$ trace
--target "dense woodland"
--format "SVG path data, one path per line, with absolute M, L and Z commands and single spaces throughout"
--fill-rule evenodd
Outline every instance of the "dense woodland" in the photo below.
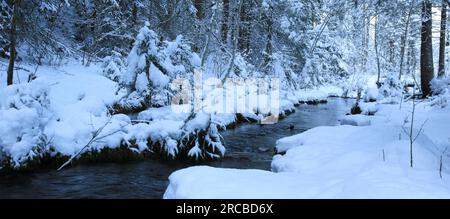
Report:
M 264 0 L 253 0 L 249 1 L 233 0 L 214 1 L 210 0 L 181 1 L 177 0 L 146 1 L 108 0 L 48 0 L 44 1 L 24 0 L 2 0 L 0 4 L 1 9 L 0 42 L 0 57 L 10 60 L 8 67 L 8 85 L 12 82 L 15 61 L 29 61 L 40 65 L 45 63 L 58 64 L 68 57 L 75 57 L 87 65 L 110 56 L 126 57 L 130 51 L 142 26 L 148 21 L 148 28 L 155 32 L 159 41 L 173 41 L 180 36 L 200 57 L 202 66 L 207 66 L 219 75 L 230 74 L 232 69 L 245 66 L 253 72 L 263 75 L 273 74 L 277 64 L 281 66 L 295 86 L 310 86 L 334 81 L 367 72 L 377 74 L 382 78 L 392 74 L 399 78 L 412 75 L 418 70 L 421 74 L 422 90 L 426 97 L 430 92 L 428 85 L 434 75 L 444 75 L 446 66 L 446 25 L 447 1 L 401 0 L 397 1 L 371 0 L 330 1 L 324 0 L 282 0 L 278 1 Z

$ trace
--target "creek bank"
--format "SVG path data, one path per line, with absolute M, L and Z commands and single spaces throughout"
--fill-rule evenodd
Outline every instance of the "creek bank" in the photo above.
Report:
M 115 148 L 107 147 L 96 150 L 91 150 L 84 152 L 76 159 L 74 159 L 70 166 L 82 164 L 111 163 L 120 163 L 136 161 L 141 161 L 151 159 L 158 159 L 167 162 L 173 162 L 174 158 L 167 156 L 159 143 L 152 143 L 149 139 L 148 144 L 150 149 L 137 153 L 136 149 L 131 150 L 129 145 L 123 144 L 120 146 Z M 70 156 L 53 151 L 52 153 L 45 153 L 32 159 L 26 161 L 23 165 L 16 167 L 10 163 L 8 158 L 4 159 L 0 166 L 0 175 L 3 175 L 19 173 L 28 173 L 41 170 L 58 168 L 70 159 Z M 243 124 L 257 124 L 258 120 L 253 117 L 247 117 L 242 114 L 236 114 L 235 120 L 219 130 L 222 131 L 233 129 Z M 190 157 L 186 156 L 187 151 L 180 151 L 180 155 L 175 159 L 184 162 L 199 164 L 204 164 L 218 159 L 196 160 Z M 328 100 L 313 100 L 311 101 L 299 101 L 299 103 L 294 105 L 298 107 L 303 104 L 308 105 L 326 104 Z M 287 117 L 296 111 L 296 109 L 291 107 L 284 109 L 279 115 L 280 120 Z M 137 145 L 133 144 L 135 148 L 137 148 Z
M 42 169 L 39 165 L 37 170 L 26 173 L 15 173 L 0 177 L 0 197 L 5 198 L 130 198 L 161 198 L 169 183 L 168 176 L 175 171 L 195 165 L 205 165 L 224 168 L 251 169 L 270 170 L 273 156 L 273 150 L 277 140 L 281 138 L 303 132 L 314 127 L 326 125 L 331 126 L 337 125 L 342 116 L 347 113 L 354 102 L 352 99 L 330 98 L 327 104 L 311 105 L 302 105 L 293 113 L 273 125 L 258 125 L 250 123 L 242 123 L 234 128 L 220 131 L 226 142 L 227 152 L 221 160 L 206 162 L 198 162 L 187 160 L 162 160 L 158 157 L 120 163 L 108 162 L 82 163 L 75 163 L 62 171 L 55 171 L 59 166 L 48 169 Z M 290 128 L 293 123 L 294 127 Z

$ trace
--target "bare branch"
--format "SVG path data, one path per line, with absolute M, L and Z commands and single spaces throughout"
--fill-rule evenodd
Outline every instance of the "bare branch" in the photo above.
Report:
M 93 144 L 91 143 L 97 142 L 97 141 L 109 136 L 108 134 L 100 137 L 99 136 L 106 126 L 110 124 L 111 122 L 112 117 L 110 117 L 108 121 L 101 127 L 94 132 L 92 137 L 86 145 L 74 155 L 66 162 L 60 167 L 56 170 L 59 171 L 63 169 L 63 168 L 72 163 L 72 161 L 82 154 L 85 149 L 86 149 Z M 116 131 L 114 134 L 117 133 Z

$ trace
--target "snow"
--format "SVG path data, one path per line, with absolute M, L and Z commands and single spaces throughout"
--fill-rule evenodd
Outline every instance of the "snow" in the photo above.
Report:
M 177 113 L 172 110 L 171 106 L 165 106 L 167 107 L 155 108 L 150 108 L 146 110 L 139 113 L 137 117 L 138 120 L 146 120 L 150 121 L 159 120 L 171 120 L 178 121 L 188 119 L 186 118 L 190 115 L 187 113 Z
M 30 123 L 41 120 L 37 129 L 42 133 L 35 134 L 35 138 L 45 138 L 47 142 L 29 142 L 19 141 L 20 145 L 9 143 L 4 140 L 7 138 L 2 138 L 2 151 L 11 157 L 16 167 L 26 161 L 30 152 L 38 145 L 44 143 L 46 144 L 43 152 L 48 152 L 50 145 L 57 152 L 63 155 L 71 155 L 79 151 L 92 137 L 92 132 L 99 128 L 108 121 L 107 113 L 109 105 L 118 99 L 114 92 L 117 88 L 114 82 L 96 73 L 100 72 L 98 66 L 86 67 L 82 67 L 77 64 L 70 63 L 57 69 L 49 67 L 40 67 L 38 70 L 38 78 L 30 84 L 25 83 L 6 88 L 6 91 L 17 88 L 22 89 L 24 94 L 7 93 L 1 96 L 6 98 L 0 100 L 10 102 L 7 98 L 16 98 L 19 96 L 27 95 L 34 96 L 38 93 L 46 93 L 47 102 L 44 108 L 48 113 L 43 113 L 41 106 L 33 105 L 28 106 L 28 108 L 18 111 L 16 116 L 12 115 L 12 109 L 8 109 L 8 102 L 3 102 L 0 112 L 3 118 L 8 118 L 8 120 L 1 119 L 3 127 L 0 130 L 5 130 L 13 124 L 21 124 L 17 130 L 10 129 L 9 132 L 16 132 L 3 135 L 1 136 L 16 136 L 23 139 L 26 135 L 23 134 L 24 130 L 34 127 Z M 116 116 L 111 120 L 111 124 L 104 131 L 105 135 L 111 128 L 124 121 L 115 119 L 121 116 Z M 104 141 L 111 145 L 111 147 L 118 146 L 121 142 L 116 140 L 115 144 L 111 144 L 116 136 L 112 135 Z M 46 89 L 42 92 L 38 89 Z
M 322 101 L 323 101 L 327 99 L 328 98 L 328 94 L 322 91 L 318 90 L 309 90 L 307 91 L 301 91 L 296 93 L 296 98 L 301 102 Z
M 369 126 L 371 123 L 370 119 L 368 116 L 362 115 L 346 115 L 341 121 L 341 125 L 345 125 L 360 126 Z
M 52 116 L 49 110 L 48 90 L 45 84 L 35 82 L 35 86 L 17 85 L 11 86 L 5 89 L 0 95 L 6 98 L 0 104 L 0 135 L 0 148 L 2 152 L 11 155 L 13 165 L 18 165 L 24 160 L 34 158 L 36 154 L 37 147 L 45 147 L 46 140 L 42 128 Z
M 288 92 L 283 94 L 284 99 L 294 104 L 310 102 L 318 101 L 316 102 L 324 101 L 328 98 L 328 94 L 322 91 L 315 89 L 308 89 L 304 90 L 300 90 L 292 92 Z
M 65 74 L 58 74 L 55 72 L 45 74 L 42 79 L 54 84 L 51 88 L 49 96 L 52 102 L 52 108 L 55 113 L 55 119 L 48 124 L 45 132 L 47 136 L 51 136 L 54 142 L 53 144 L 56 150 L 64 155 L 72 155 L 82 148 L 90 139 L 93 131 L 101 127 L 108 120 L 106 114 L 108 106 L 118 99 L 112 91 L 117 90 L 116 84 L 101 75 L 96 74 L 88 69 L 72 68 L 67 68 L 70 70 Z
M 367 103 L 363 102 L 361 102 L 360 101 L 359 106 L 362 112 L 362 114 L 367 115 L 374 115 L 378 110 L 378 108 L 379 104 L 375 102 L 371 102 Z
M 438 95 L 442 95 L 447 93 L 448 91 L 448 87 L 450 80 L 450 78 L 436 78 L 432 80 L 430 86 L 433 92 L 433 94 Z
M 326 101 L 328 97 L 342 97 L 343 93 L 342 89 L 336 86 L 328 85 L 324 85 L 326 86 L 320 86 L 316 88 L 310 89 L 304 89 L 285 94 L 285 99 L 291 101 L 292 103 L 305 102 L 319 102 Z
M 330 97 L 342 97 L 343 95 L 343 89 L 337 86 L 331 85 L 324 85 L 326 86 L 321 86 L 317 89 L 320 91 L 327 94 Z
M 373 116 L 360 115 L 344 117 L 343 123 L 355 123 L 351 125 L 343 125 L 332 127 L 318 127 L 300 134 L 278 140 L 276 144 L 276 150 L 281 155 L 275 155 L 272 162 L 272 171 L 254 170 L 225 169 L 202 166 L 180 170 L 169 176 L 170 183 L 164 195 L 165 199 L 182 198 L 249 198 L 253 199 L 268 198 L 450 198 L 449 156 L 443 153 L 450 145 L 450 108 L 431 106 L 429 100 L 416 105 L 414 133 L 418 133 L 422 124 L 424 124 L 424 130 L 413 144 L 413 155 L 414 167 L 410 168 L 409 145 L 409 137 L 402 127 L 410 127 L 412 102 L 403 103 L 402 107 L 398 104 L 377 104 L 378 112 Z M 443 158 L 442 180 L 439 171 L 441 154 Z
M 137 115 L 137 119 L 148 121 L 143 123 L 133 124 L 129 116 L 121 114 L 110 116 L 108 112 L 111 105 L 120 99 L 123 94 L 117 92 L 118 84 L 102 75 L 102 71 L 96 63 L 87 68 L 74 62 L 56 68 L 48 67 L 40 67 L 38 71 L 38 78 L 30 84 L 24 83 L 1 89 L 0 108 L 0 134 L 3 136 L 0 141 L 0 148 L 2 152 L 2 157 L 10 157 L 13 164 L 17 167 L 25 164 L 28 160 L 52 151 L 52 155 L 58 154 L 72 156 L 78 152 L 94 137 L 94 133 L 103 127 L 102 132 L 98 135 L 99 139 L 92 144 L 88 150 L 100 150 L 105 147 L 116 148 L 125 143 L 133 151 L 142 152 L 149 149 L 148 141 L 161 144 L 170 156 L 175 156 L 178 151 L 178 144 L 176 140 L 181 137 L 183 121 L 187 118 L 187 114 L 173 112 L 169 106 L 160 108 L 150 108 Z M 224 122 L 229 122 L 230 118 L 223 115 Z M 43 143 L 46 148 L 37 148 Z M 11 104 L 14 104 L 14 108 L 10 108 Z M 46 142 L 41 142 L 44 137 Z
M 378 89 L 376 88 L 370 87 L 366 89 L 364 96 L 364 101 L 367 102 L 373 102 L 377 100 L 379 93 Z
M 398 173 L 405 174 L 409 174 L 413 171 L 399 169 L 395 170 L 388 168 L 381 168 L 376 171 L 367 172 L 361 175 L 358 180 L 349 176 L 347 181 L 338 181 L 328 177 L 313 178 L 309 177 L 303 178 L 298 174 L 286 173 L 275 173 L 267 171 L 257 170 L 247 170 L 225 169 L 201 166 L 184 169 L 176 172 L 171 175 L 169 179 L 171 183 L 166 190 L 163 198 L 168 199 L 279 199 L 319 198 L 448 198 L 450 190 L 427 172 L 420 171 L 409 179 L 399 180 L 394 178 Z M 379 175 L 387 177 L 384 181 L 378 183 L 373 186 L 365 187 L 372 182 L 377 182 Z M 430 177 L 435 180 L 428 180 Z

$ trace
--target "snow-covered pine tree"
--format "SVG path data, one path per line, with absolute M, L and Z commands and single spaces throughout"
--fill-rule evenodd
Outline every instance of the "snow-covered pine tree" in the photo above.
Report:
M 103 71 L 103 75 L 108 78 L 118 83 L 120 83 L 123 81 L 122 77 L 123 77 L 122 73 L 126 71 L 126 64 L 123 57 L 121 53 L 116 51 L 112 51 L 112 55 L 105 57 L 103 61 L 103 67 L 102 65 Z
M 111 54 L 110 51 L 114 50 L 124 55 L 128 52 L 134 40 L 134 29 L 136 25 L 135 23 L 137 12 L 134 12 L 136 4 L 136 2 L 128 0 L 93 0 L 88 15 L 90 17 L 88 25 L 90 28 L 89 36 L 87 40 L 85 49 L 93 55 L 93 56 L 104 57 Z
M 128 56 L 127 63 L 128 63 L 126 72 L 123 73 L 121 85 L 127 89 L 127 96 L 119 102 L 121 108 L 122 108 L 126 111 L 139 111 L 151 106 L 151 96 L 153 88 L 150 78 L 151 59 L 155 59 L 155 58 L 159 51 L 159 47 L 161 43 L 156 33 L 149 29 L 150 24 L 147 22 L 140 30 L 133 47 Z
M 127 59 L 127 70 L 123 74 L 120 84 L 127 89 L 128 95 L 119 102 L 120 108 L 134 111 L 144 109 L 148 107 L 159 107 L 169 105 L 172 94 L 171 87 L 169 86 L 171 81 L 177 78 L 187 79 L 192 81 L 194 70 L 200 66 L 200 59 L 198 55 L 192 51 L 188 43 L 182 36 L 178 36 L 174 41 L 160 41 L 161 37 L 149 28 L 150 24 L 146 22 L 137 35 L 135 43 Z
M 403 89 L 401 82 L 399 81 L 397 76 L 392 73 L 390 73 L 383 82 L 381 87 L 379 89 L 379 97 L 377 98 L 380 102 L 392 104 L 393 103 L 397 103 L 401 101 Z
M 2 119 L 0 122 L 0 134 L 2 137 L 0 140 L 0 157 L 6 158 L 7 166 L 15 168 L 25 165 L 27 161 L 40 158 L 50 151 L 50 140 L 45 131 L 46 125 L 53 116 L 50 105 L 49 90 L 49 84 L 34 81 L 30 83 L 18 84 L 12 85 L 1 91 L 0 94 L 3 98 L 0 102 L 0 115 Z M 27 150 L 13 151 L 21 147 L 28 148 Z

